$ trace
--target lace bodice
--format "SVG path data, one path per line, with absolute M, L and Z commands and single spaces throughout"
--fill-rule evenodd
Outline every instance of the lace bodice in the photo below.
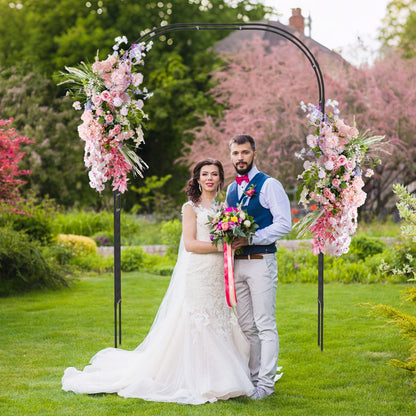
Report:
M 182 211 L 183 213 L 183 208 L 187 205 L 191 206 L 195 212 L 197 217 L 197 232 L 196 239 L 201 241 L 205 241 L 210 242 L 210 235 L 209 226 L 207 225 L 208 221 L 208 216 L 212 216 L 216 213 L 214 208 L 208 208 L 195 204 L 191 201 L 189 201 L 183 205 Z
M 216 332 L 220 332 L 222 336 L 227 336 L 231 333 L 230 328 L 230 323 L 237 324 L 237 322 L 234 318 L 231 310 L 226 303 L 224 281 L 224 270 L 223 253 L 219 253 L 202 254 L 188 253 L 189 257 L 186 267 L 186 294 L 185 299 L 195 325 L 195 330 L 201 330 L 205 324 L 211 326 Z M 197 233 L 196 238 L 201 241 L 205 241 L 210 242 L 210 233 L 208 221 L 208 216 L 213 216 L 216 210 L 199 206 L 191 202 L 187 202 L 184 206 L 187 204 L 191 205 L 196 214 L 197 224 Z

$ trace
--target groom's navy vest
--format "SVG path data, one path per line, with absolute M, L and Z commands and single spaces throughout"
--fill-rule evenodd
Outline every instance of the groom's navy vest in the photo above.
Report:
M 242 202 L 243 204 L 242 208 L 247 211 L 248 215 L 253 216 L 254 220 L 258 225 L 260 230 L 261 229 L 265 228 L 273 223 L 273 218 L 269 209 L 264 208 L 260 203 L 259 197 L 260 195 L 260 191 L 264 183 L 269 176 L 261 172 L 258 172 L 246 187 L 247 190 L 253 184 L 255 188 L 255 194 L 249 199 L 244 193 L 241 198 L 238 198 L 238 187 L 236 181 L 235 181 L 230 185 L 227 197 L 227 202 L 228 206 L 236 206 Z M 250 254 L 270 252 L 271 253 L 277 251 L 275 243 L 268 245 L 251 245 L 243 247 L 241 254 Z M 245 204 L 248 198 L 248 205 Z

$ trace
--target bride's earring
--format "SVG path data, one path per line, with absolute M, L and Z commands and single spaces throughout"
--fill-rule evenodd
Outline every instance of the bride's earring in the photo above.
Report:
M 215 197 L 216 199 L 218 195 L 221 190 L 221 186 L 220 183 L 217 187 L 216 195 Z
M 198 184 L 199 190 L 201 193 L 202 195 L 202 188 L 200 183 Z

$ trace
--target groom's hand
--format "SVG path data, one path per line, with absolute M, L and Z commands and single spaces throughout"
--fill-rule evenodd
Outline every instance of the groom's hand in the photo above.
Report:
M 235 251 L 236 250 L 240 248 L 248 245 L 248 239 L 246 238 L 241 237 L 239 238 L 238 238 L 232 242 L 232 247 Z

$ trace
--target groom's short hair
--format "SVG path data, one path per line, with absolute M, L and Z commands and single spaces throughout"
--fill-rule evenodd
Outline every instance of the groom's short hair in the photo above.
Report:
M 230 141 L 229 144 L 230 148 L 232 144 L 235 143 L 239 145 L 249 142 L 254 153 L 256 149 L 256 147 L 255 142 L 252 136 L 243 134 L 242 134 L 234 136 Z

